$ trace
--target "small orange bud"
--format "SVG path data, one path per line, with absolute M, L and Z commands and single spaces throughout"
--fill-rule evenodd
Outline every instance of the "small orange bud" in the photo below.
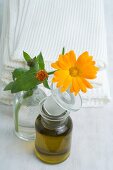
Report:
M 44 81 L 47 77 L 48 79 L 48 74 L 45 70 L 41 70 L 36 73 L 36 78 L 40 81 Z

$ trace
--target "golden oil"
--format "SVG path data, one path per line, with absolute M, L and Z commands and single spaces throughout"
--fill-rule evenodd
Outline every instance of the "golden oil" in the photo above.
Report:
M 63 161 L 68 158 L 69 154 L 70 154 L 71 144 L 72 126 L 72 121 L 70 116 L 68 115 L 67 117 L 67 113 L 64 113 L 60 116 L 55 116 L 57 117 L 52 116 L 42 117 L 40 114 L 37 118 L 35 124 L 36 132 L 35 149 L 35 153 L 38 158 L 43 161 L 47 163 L 54 164 L 59 163 Z

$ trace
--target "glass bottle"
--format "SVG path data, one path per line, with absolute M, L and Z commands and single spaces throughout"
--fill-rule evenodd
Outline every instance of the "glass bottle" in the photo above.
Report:
M 46 97 L 46 95 L 43 90 L 37 87 L 33 90 L 33 94 L 30 96 L 25 98 L 25 96 L 26 92 L 23 92 L 23 91 L 16 94 L 14 98 L 13 111 L 14 118 L 15 132 L 18 137 L 22 139 L 27 141 L 31 140 L 35 140 L 35 135 L 36 137 L 35 130 L 35 121 L 38 113 L 39 107 L 39 103 L 42 99 Z
M 47 108 L 44 104 L 45 101 L 42 101 L 41 109 L 41 113 L 37 118 L 35 124 L 36 133 L 35 148 L 35 153 L 38 158 L 47 163 L 54 164 L 59 163 L 67 159 L 70 153 L 71 146 L 72 130 L 73 125 L 72 122 L 70 115 L 69 117 L 69 112 L 63 109 L 59 106 L 57 105 L 56 107 L 58 108 L 54 108 L 54 113 L 48 112 Z M 51 105 L 52 107 L 51 99 L 49 98 Z
M 36 120 L 35 123 L 36 134 L 35 145 L 35 153 L 38 158 L 43 161 L 47 163 L 54 164 L 59 163 L 67 159 L 70 153 L 71 146 L 72 130 L 73 124 L 70 116 L 69 115 L 70 111 L 75 111 L 79 110 L 82 104 L 81 96 L 79 95 L 75 96 L 68 90 L 62 93 L 60 91 L 58 88 L 57 89 L 53 83 L 51 86 L 51 95 L 43 99 L 39 104 L 39 115 Z

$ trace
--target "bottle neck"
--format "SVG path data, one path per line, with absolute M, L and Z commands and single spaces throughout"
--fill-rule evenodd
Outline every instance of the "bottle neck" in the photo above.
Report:
M 60 121 L 48 120 L 42 117 L 41 118 L 41 122 L 45 128 L 52 130 L 58 128 L 56 129 L 61 128 L 63 128 L 64 127 L 66 122 L 67 122 L 68 118 L 65 119 Z
M 66 111 L 61 114 L 57 116 L 49 115 L 46 111 L 42 105 L 41 123 L 42 121 L 43 126 L 47 128 L 53 130 L 51 129 L 59 128 L 63 128 L 68 120 L 69 113 L 70 112 Z

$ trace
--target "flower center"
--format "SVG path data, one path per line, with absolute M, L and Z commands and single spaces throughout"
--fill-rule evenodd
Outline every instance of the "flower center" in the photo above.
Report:
M 72 67 L 69 69 L 69 73 L 72 77 L 76 77 L 79 73 L 79 71 L 77 67 Z
M 36 78 L 40 81 L 44 81 L 47 77 L 48 79 L 48 74 L 45 70 L 41 70 L 36 73 Z

